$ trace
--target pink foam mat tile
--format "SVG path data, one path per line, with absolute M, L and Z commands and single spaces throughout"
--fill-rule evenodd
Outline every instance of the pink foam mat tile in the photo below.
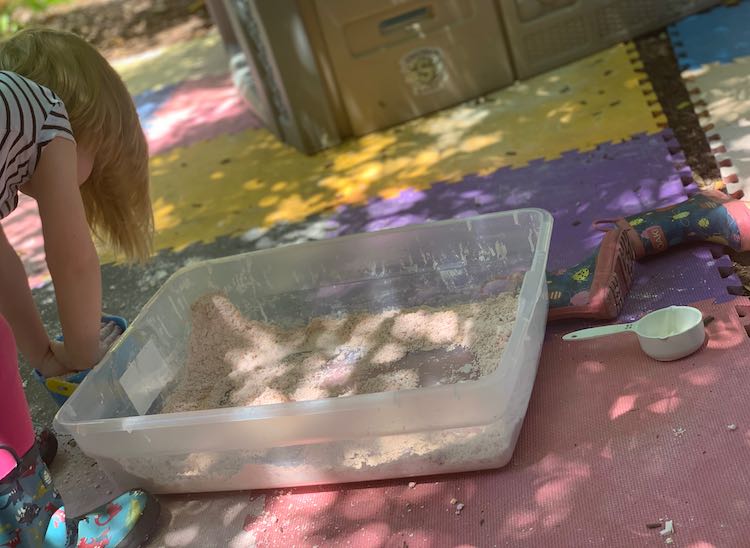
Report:
M 208 77 L 198 80 L 185 82 L 172 90 L 168 98 L 149 115 L 148 124 L 145 129 L 151 155 L 161 154 L 174 147 L 190 145 L 194 143 L 211 139 L 224 134 L 237 133 L 247 129 L 262 127 L 262 123 L 233 84 L 229 75 Z
M 548 329 L 534 390 L 512 463 L 499 470 L 435 477 L 403 479 L 377 483 L 303 489 L 266 493 L 263 513 L 245 521 L 245 531 L 253 534 L 258 546 L 554 546 L 618 546 L 746 547 L 750 508 L 750 374 L 750 340 L 746 328 L 750 306 L 749 299 L 740 296 L 729 302 L 702 301 L 694 305 L 715 319 L 707 325 L 707 346 L 690 357 L 670 363 L 658 363 L 642 354 L 632 333 L 579 343 L 562 342 L 563 326 Z M 659 534 L 667 520 L 673 522 L 673 534 Z

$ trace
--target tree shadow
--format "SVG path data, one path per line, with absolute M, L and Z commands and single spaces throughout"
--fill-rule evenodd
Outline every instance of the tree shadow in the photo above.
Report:
M 677 362 L 661 365 L 640 357 L 627 335 L 614 339 L 606 355 L 585 347 L 576 361 L 559 360 L 565 346 L 556 330 L 549 334 L 521 435 L 510 463 L 501 469 L 328 486 L 324 485 L 238 494 L 211 494 L 163 498 L 175 517 L 170 526 L 171 541 L 157 546 L 186 546 L 179 539 L 239 543 L 251 540 L 261 546 L 294 545 L 414 546 L 577 545 L 598 541 L 617 546 L 662 545 L 665 538 L 645 525 L 673 518 L 679 540 L 687 546 L 730 545 L 742 538 L 748 512 L 746 490 L 735 481 L 742 465 L 735 453 L 750 454 L 750 410 L 741 404 L 747 396 L 731 387 L 750 374 L 743 366 L 718 359 L 745 354 L 750 344 L 732 304 L 714 305 L 705 302 L 698 305 L 717 319 L 708 327 L 710 343 L 703 352 Z M 741 436 L 726 427 L 729 416 L 740 425 Z
M 589 150 L 600 142 L 622 140 L 640 132 L 657 130 L 638 86 L 631 87 L 630 80 L 638 81 L 623 48 L 617 47 L 590 58 L 489 95 L 486 101 L 467 103 L 393 128 L 355 139 L 311 157 L 291 149 L 264 130 L 247 131 L 236 136 L 173 151 L 153 161 L 154 202 L 170 209 L 170 217 L 157 220 L 157 246 L 179 247 L 256 227 L 267 227 L 280 222 L 293 222 L 344 205 L 363 205 L 368 199 L 393 197 L 408 188 L 419 191 L 438 181 L 455 182 L 471 173 L 487 174 L 504 167 L 520 167 L 538 158 L 554 159 L 570 149 Z M 191 184 L 186 186 L 183 165 L 188 165 Z M 217 162 L 225 158 L 231 159 L 229 165 Z M 197 212 L 194 203 L 202 204 Z

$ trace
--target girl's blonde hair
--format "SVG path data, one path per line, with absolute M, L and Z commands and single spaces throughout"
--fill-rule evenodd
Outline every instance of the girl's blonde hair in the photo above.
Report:
M 121 78 L 98 51 L 83 39 L 72 33 L 47 29 L 26 29 L 0 43 L 0 69 L 14 72 L 50 89 L 63 100 L 78 144 L 95 154 L 91 175 L 80 189 L 89 225 L 96 236 L 108 242 L 115 252 L 123 253 L 130 260 L 145 260 L 150 254 L 153 231 L 153 216 L 149 194 L 148 146 L 134 104 Z

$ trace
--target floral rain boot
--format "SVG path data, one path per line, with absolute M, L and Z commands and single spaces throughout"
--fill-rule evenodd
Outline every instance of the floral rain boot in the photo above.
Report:
M 618 316 L 632 281 L 635 258 L 635 252 L 626 231 L 621 228 L 616 228 L 606 234 L 597 251 L 584 261 L 573 267 L 557 273 L 548 273 L 547 278 L 549 301 L 548 321 L 577 318 L 586 319 L 612 319 Z
M 77 518 L 66 518 L 62 501 L 54 487 L 48 470 L 35 446 L 20 459 L 8 446 L 0 446 L 0 450 L 9 451 L 16 459 L 19 465 L 0 481 L 0 547 L 23 548 L 27 547 L 64 548 L 136 548 L 144 545 L 156 526 L 159 514 L 159 504 L 152 496 L 141 490 L 131 490 L 89 513 Z
M 52 517 L 45 538 L 45 548 L 66 548 L 71 545 L 80 548 L 138 548 L 145 545 L 156 526 L 160 510 L 158 502 L 150 495 L 143 490 L 135 489 L 123 493 L 112 501 L 81 517 L 75 518 L 66 518 L 64 508 L 60 507 Z M 69 531 L 75 531 L 78 540 L 73 544 L 69 544 Z
M 679 244 L 690 242 L 709 242 L 728 246 L 739 251 L 750 251 L 750 211 L 744 202 L 717 190 L 705 190 L 676 205 L 652 210 L 639 214 L 615 220 L 600 220 L 593 224 L 602 230 L 607 230 L 607 225 L 614 225 L 627 231 L 636 254 L 636 259 L 660 253 Z
M 22 547 L 43 547 L 46 533 L 53 514 L 63 505 L 59 495 L 54 488 L 47 468 L 41 460 L 35 444 L 20 460 L 16 453 L 8 446 L 0 446 L 0 450 L 11 453 L 18 464 L 6 477 L 0 480 L 0 546 L 13 548 Z

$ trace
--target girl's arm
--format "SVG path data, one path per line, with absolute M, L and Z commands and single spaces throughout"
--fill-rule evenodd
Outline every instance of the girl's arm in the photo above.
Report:
M 54 284 L 60 320 L 65 341 L 64 352 L 54 352 L 69 369 L 81 370 L 91 367 L 97 363 L 103 354 L 99 344 L 99 337 L 101 313 L 101 281 L 99 261 L 89 230 L 77 180 L 77 163 L 76 144 L 63 138 L 56 138 L 45 147 L 29 185 L 38 203 L 43 232 L 47 264 Z

